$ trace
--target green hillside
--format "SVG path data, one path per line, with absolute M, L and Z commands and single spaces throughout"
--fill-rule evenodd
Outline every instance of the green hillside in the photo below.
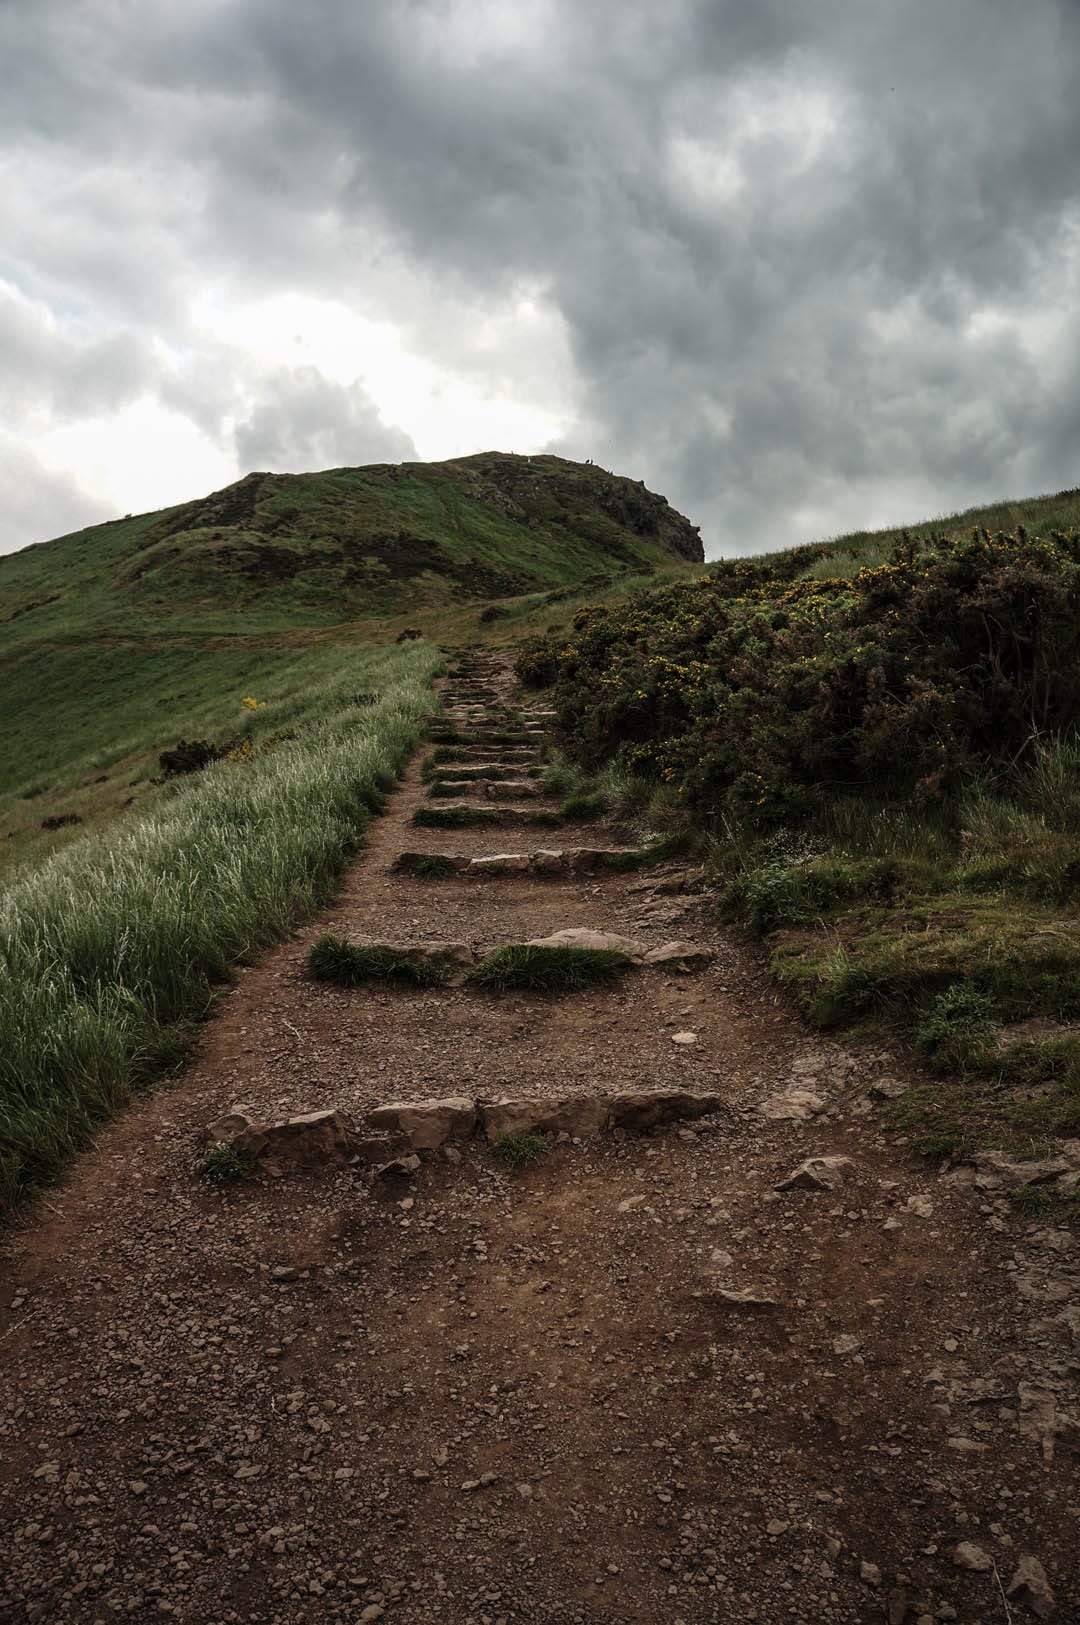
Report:
M 573 586 L 591 577 L 646 572 L 674 562 L 704 559 L 697 529 L 644 486 L 589 464 L 488 453 L 438 464 L 379 465 L 299 475 L 252 474 L 203 500 L 86 529 L 0 559 L 0 649 L 29 640 L 159 636 L 258 635 L 399 615 L 461 603 Z
M 341 677 L 342 650 L 391 641 L 406 624 L 419 627 L 434 641 L 460 641 L 504 624 L 506 631 L 572 609 L 576 595 L 686 571 L 703 558 L 698 532 L 662 498 L 595 465 L 491 453 L 439 464 L 382 465 L 301 475 L 253 474 L 203 500 L 86 529 L 0 559 L 0 869 L 54 850 L 128 809 L 144 813 L 157 804 L 158 754 L 182 737 L 258 737 L 292 726 L 295 694 Z

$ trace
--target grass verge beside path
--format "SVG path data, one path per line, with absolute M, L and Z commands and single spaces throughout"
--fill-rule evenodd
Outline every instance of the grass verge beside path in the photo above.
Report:
M 184 1056 L 184 1025 L 206 1012 L 213 984 L 254 951 L 282 937 L 296 919 L 322 901 L 403 767 L 421 732 L 439 654 L 428 645 L 358 652 L 344 684 L 327 689 L 318 722 L 267 756 L 215 766 L 192 778 L 162 810 L 109 838 L 85 837 L 12 885 L 0 901 L 0 1212 L 52 1180 L 100 1122 Z M 353 699 L 358 686 L 379 694 L 375 703 L 358 711 Z

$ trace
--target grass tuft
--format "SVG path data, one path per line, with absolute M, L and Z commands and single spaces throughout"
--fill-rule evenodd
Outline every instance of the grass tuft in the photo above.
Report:
M 468 973 L 468 981 L 473 985 L 493 991 L 526 990 L 544 993 L 561 993 L 578 991 L 590 987 L 610 984 L 618 980 L 631 964 L 626 955 L 611 949 L 591 949 L 568 946 L 533 946 L 518 944 L 496 949 Z
M 445 855 L 429 853 L 402 853 L 393 866 L 398 872 L 411 874 L 419 878 L 430 879 L 446 879 L 457 871 L 453 859 Z
M 539 1161 L 548 1151 L 550 1145 L 546 1136 L 528 1131 L 504 1136 L 495 1142 L 492 1148 L 493 1155 L 515 1171 Z
M 326 934 L 313 945 L 308 956 L 309 972 L 317 979 L 348 987 L 363 985 L 371 982 L 424 987 L 444 985 L 449 975 L 448 965 L 443 961 L 419 958 L 383 945 L 358 945 Z
M 600 793 L 569 795 L 562 804 L 561 812 L 565 819 L 580 822 L 594 822 L 604 817 L 608 809 L 607 798 Z
M 228 1144 L 218 1143 L 209 1148 L 200 1165 L 199 1171 L 203 1179 L 212 1186 L 223 1187 L 238 1183 L 251 1177 L 255 1171 L 255 1161 L 246 1153 L 238 1151 Z

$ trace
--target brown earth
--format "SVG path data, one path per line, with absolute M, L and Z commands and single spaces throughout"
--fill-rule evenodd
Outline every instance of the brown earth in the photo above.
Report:
M 415 764 L 327 915 L 237 978 L 184 1077 L 111 1125 L 0 1259 L 0 1618 L 17 1621 L 353 1622 L 688 1624 L 1033 1620 L 1034 1592 L 1005 1594 L 1023 1556 L 1043 1563 L 1062 1625 L 1080 1620 L 1076 1397 L 1080 1326 L 1074 1234 L 1020 1217 L 998 1190 L 976 1188 L 972 1168 L 940 1169 L 913 1157 L 870 1091 L 880 1079 L 908 1076 L 895 1055 L 813 1036 L 776 994 L 751 951 L 715 929 L 711 904 L 670 873 L 415 879 L 391 870 L 401 849 L 479 853 L 604 842 L 594 831 L 417 830 L 408 817 L 427 797 Z M 684 1128 L 555 1145 L 540 1163 L 511 1174 L 477 1141 L 390 1185 L 354 1168 L 211 1189 L 196 1174 L 205 1127 L 239 1101 L 263 1117 L 333 1105 L 355 1114 L 385 1099 L 671 1086 L 722 1093 L 724 1111 Z M 622 931 L 654 947 L 676 936 L 714 948 L 712 966 L 692 976 L 633 969 L 618 987 L 566 996 L 334 988 L 308 979 L 305 952 L 319 933 L 499 946 L 574 925 Z M 837 1189 L 774 1189 L 809 1155 L 852 1159 Z M 793 1087 L 818 1095 L 823 1108 L 802 1122 L 768 1117 L 759 1106 Z M 510 698 L 506 671 L 478 660 L 474 680 L 491 705 Z

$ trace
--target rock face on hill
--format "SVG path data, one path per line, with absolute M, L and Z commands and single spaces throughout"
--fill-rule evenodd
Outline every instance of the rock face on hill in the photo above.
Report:
M 47 635 L 79 605 L 79 617 L 121 628 L 127 620 L 266 612 L 303 624 L 384 615 L 447 603 L 606 586 L 619 577 L 704 559 L 698 528 L 642 483 L 589 464 L 548 456 L 526 457 L 492 452 L 440 463 L 385 464 L 296 475 L 256 472 L 211 495 L 170 509 L 100 525 L 0 560 L 0 594 L 20 618 L 19 636 Z

